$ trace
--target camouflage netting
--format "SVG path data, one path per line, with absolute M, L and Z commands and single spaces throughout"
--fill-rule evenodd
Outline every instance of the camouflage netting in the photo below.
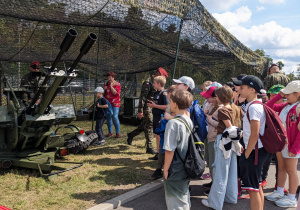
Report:
M 36 59 L 42 63 L 53 61 L 58 53 L 60 45 L 68 29 L 73 27 L 78 33 L 77 38 L 67 53 L 62 57 L 62 61 L 73 61 L 77 56 L 83 42 L 90 32 L 97 34 L 100 42 L 94 45 L 88 54 L 81 59 L 81 65 L 90 67 L 91 72 L 96 70 L 98 47 L 99 47 L 99 72 L 113 71 L 120 73 L 132 73 L 150 71 L 160 66 L 169 67 L 174 64 L 179 31 L 182 22 L 181 38 L 178 57 L 178 61 L 187 64 L 192 64 L 197 71 L 201 71 L 209 77 L 213 77 L 217 73 L 233 76 L 242 71 L 251 70 L 257 73 L 263 69 L 265 60 L 245 46 L 233 36 L 213 18 L 198 0 L 95 0 L 91 1 L 83 0 L 72 1 L 68 0 L 1 0 L 0 5 L 0 62 L 30 62 Z

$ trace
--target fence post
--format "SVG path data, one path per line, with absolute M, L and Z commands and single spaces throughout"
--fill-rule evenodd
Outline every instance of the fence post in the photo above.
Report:
M 97 56 L 97 60 L 96 73 L 95 86 L 94 88 L 96 89 L 98 81 L 98 72 L 99 64 L 100 48 L 100 26 L 99 28 L 98 37 L 98 41 Z M 95 112 L 95 108 L 96 110 L 95 106 L 96 98 L 94 94 L 93 112 L 92 126 L 92 130 L 94 130 L 94 126 Z
M 171 79 L 170 84 L 171 85 L 175 75 L 176 66 L 178 57 L 178 53 L 179 49 L 180 41 L 181 32 L 183 23 L 183 19 L 181 19 L 179 32 L 178 37 L 176 52 L 173 71 L 172 77 L 172 81 Z

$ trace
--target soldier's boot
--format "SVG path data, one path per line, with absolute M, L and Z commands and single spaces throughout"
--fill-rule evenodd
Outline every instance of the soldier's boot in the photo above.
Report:
M 127 133 L 128 139 L 127 137 L 127 141 L 128 145 L 132 145 L 133 137 L 131 134 L 132 133 Z
M 151 148 L 147 148 L 146 153 L 151 154 L 153 154 L 158 155 L 157 151 L 155 149 Z M 150 158 L 149 157 L 149 159 L 150 159 Z

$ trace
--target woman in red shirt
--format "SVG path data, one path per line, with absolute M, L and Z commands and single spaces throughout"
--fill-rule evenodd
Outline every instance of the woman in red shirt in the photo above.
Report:
M 118 118 L 119 111 L 121 100 L 120 102 L 120 98 L 121 86 L 119 82 L 115 81 L 115 76 L 117 75 L 113 72 L 108 72 L 106 76 L 107 76 L 107 78 L 108 82 L 104 85 L 105 95 L 104 97 L 109 101 L 113 109 L 113 116 L 108 119 L 107 120 L 107 124 L 109 133 L 105 136 L 108 137 L 109 137 L 113 135 L 113 131 L 112 126 L 114 124 L 116 132 L 116 138 L 120 138 L 120 122 Z

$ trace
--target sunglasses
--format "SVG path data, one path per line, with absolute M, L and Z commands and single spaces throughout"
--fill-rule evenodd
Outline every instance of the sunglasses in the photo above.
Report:
M 36 66 L 30 66 L 34 69 L 40 69 L 40 67 Z

